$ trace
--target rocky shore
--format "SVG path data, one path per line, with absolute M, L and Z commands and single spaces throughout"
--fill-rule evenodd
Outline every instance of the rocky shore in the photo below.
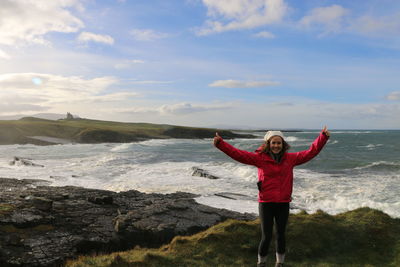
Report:
M 196 195 L 180 192 L 165 195 L 159 194 L 147 194 L 132 190 L 118 193 L 109 191 L 90 189 L 69 186 L 65 187 L 52 187 L 44 180 L 24 180 L 0 178 L 0 260 L 0 266 L 61 266 L 66 260 L 81 255 L 95 253 L 105 253 L 129 249 L 136 246 L 147 247 L 156 247 L 169 242 L 177 235 L 190 235 L 206 229 L 229 218 L 243 220 L 254 220 L 254 215 L 214 208 L 199 204 L 193 199 Z

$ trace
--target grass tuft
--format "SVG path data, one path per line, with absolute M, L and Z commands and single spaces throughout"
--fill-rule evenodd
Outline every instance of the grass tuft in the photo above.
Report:
M 15 208 L 13 205 L 4 203 L 0 203 L 0 215 L 7 214 L 11 213 L 11 212 L 16 209 Z

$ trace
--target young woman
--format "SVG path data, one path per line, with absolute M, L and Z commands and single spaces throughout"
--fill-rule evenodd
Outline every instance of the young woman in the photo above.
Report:
M 289 203 L 291 200 L 293 185 L 293 167 L 307 162 L 316 156 L 321 150 L 329 139 L 330 133 L 325 126 L 308 150 L 292 153 L 288 153 L 289 145 L 285 142 L 284 137 L 281 131 L 268 131 L 264 138 L 265 143 L 254 152 L 250 152 L 238 149 L 227 143 L 216 133 L 213 142 L 216 147 L 233 159 L 242 163 L 252 165 L 258 168 L 258 190 L 259 212 L 261 227 L 261 239 L 258 250 L 258 261 L 257 266 L 261 267 L 265 267 L 267 254 L 272 236 L 273 225 L 275 220 L 276 234 L 276 267 L 283 266 L 286 246 L 285 241 L 285 232 L 289 214 Z

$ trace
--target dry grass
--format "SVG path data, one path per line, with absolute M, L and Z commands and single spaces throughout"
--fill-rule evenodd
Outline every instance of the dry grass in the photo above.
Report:
M 400 219 L 394 219 L 381 212 L 367 208 L 363 208 L 333 216 L 320 212 L 311 215 L 304 213 L 290 216 L 287 234 L 287 262 L 285 266 L 307 267 L 312 266 L 324 267 L 355 266 L 400 266 Z M 229 220 L 194 235 L 186 237 L 176 237 L 168 244 L 157 249 L 137 248 L 129 251 L 115 253 L 107 255 L 86 256 L 67 263 L 67 267 L 100 266 L 163 266 L 167 267 L 188 266 L 255 266 L 259 236 L 259 229 L 258 220 L 249 222 Z M 274 247 L 272 243 L 268 264 L 272 266 L 274 261 Z

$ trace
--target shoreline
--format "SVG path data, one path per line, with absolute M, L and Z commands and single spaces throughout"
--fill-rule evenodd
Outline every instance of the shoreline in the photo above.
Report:
M 22 178 L 4 177 L 0 177 L 0 184 L 3 179 L 19 181 L 23 183 L 26 182 L 40 185 L 45 186 L 51 188 L 58 188 L 69 187 L 80 188 L 84 190 L 88 190 L 101 191 L 108 192 L 114 194 L 119 194 L 131 191 L 136 191 L 142 194 L 146 194 L 150 195 L 154 194 L 161 195 L 166 195 L 178 193 L 182 193 L 192 195 L 193 200 L 200 205 L 203 205 L 218 209 L 222 209 L 230 211 L 235 213 L 248 214 L 258 218 L 258 202 L 256 196 L 253 201 L 256 208 L 255 212 L 248 211 L 251 209 L 246 209 L 246 211 L 232 209 L 225 205 L 221 205 L 221 203 L 215 204 L 211 203 L 208 201 L 197 201 L 200 199 L 204 197 L 204 196 L 191 192 L 186 192 L 178 190 L 169 192 L 145 192 L 132 189 L 117 191 L 92 187 L 88 187 L 76 185 L 53 185 L 51 180 L 39 179 Z M 390 214 L 381 209 L 375 207 L 371 207 L 366 205 L 362 205 L 355 207 L 351 209 L 344 209 L 339 211 L 331 212 L 325 210 L 321 208 L 312 211 L 308 211 L 297 206 L 292 202 L 290 202 L 290 215 L 297 215 L 303 213 L 309 214 L 313 214 L 318 212 L 322 212 L 327 214 L 331 216 L 336 216 L 345 213 L 360 209 L 366 208 L 376 210 L 386 214 L 388 216 L 393 219 L 400 219 L 400 218 Z M 231 197 L 230 195 L 238 195 L 241 197 L 251 198 L 252 197 L 239 194 L 227 192 L 220 192 L 212 195 L 212 197 L 217 197 L 220 199 L 230 201 L 241 201 L 241 199 L 236 199 Z
M 3 192 L 0 199 L 0 264 L 6 265 L 47 267 L 62 264 L 68 259 L 75 259 L 78 255 L 105 254 L 117 251 L 126 251 L 135 247 L 156 249 L 164 245 L 170 246 L 178 236 L 185 236 L 189 239 L 205 236 L 202 231 L 214 231 L 228 219 L 232 219 L 239 224 L 247 222 L 254 225 L 251 236 L 247 236 L 246 242 L 254 242 L 254 249 L 250 261 L 254 260 L 259 228 L 257 216 L 212 207 L 200 204 L 195 201 L 196 194 L 180 192 L 165 194 L 151 193 L 147 194 L 134 190 L 117 192 L 72 186 L 52 186 L 45 180 L 0 178 L 0 188 Z M 332 216 L 320 210 L 310 215 L 304 211 L 290 215 L 288 231 L 289 240 L 300 239 L 299 244 L 289 248 L 291 255 L 295 254 L 298 260 L 305 256 L 299 249 L 309 250 L 308 241 L 300 240 L 308 230 L 310 240 L 311 248 L 318 250 L 327 242 L 324 236 L 328 234 L 332 244 L 338 245 L 338 240 L 350 237 L 353 251 L 371 249 L 370 253 L 375 256 L 375 247 L 370 247 L 370 243 L 365 243 L 359 248 L 358 238 L 369 240 L 372 233 L 375 239 L 387 243 L 386 235 L 383 231 L 393 231 L 389 240 L 400 240 L 400 236 L 396 229 L 400 229 L 400 219 L 392 218 L 384 212 L 368 208 L 359 208 Z M 234 233 L 218 238 L 226 245 L 225 239 L 236 238 L 245 234 Z M 242 251 L 242 246 L 231 248 L 235 251 Z M 382 248 L 377 254 L 386 253 L 387 249 Z M 183 259 L 176 258 L 178 266 Z M 236 225 L 227 229 L 237 229 Z M 67 236 L 69 240 L 66 244 L 64 241 Z M 204 241 L 197 240 L 194 245 L 199 243 Z M 346 251 L 351 248 L 343 247 Z M 230 266 L 243 266 L 239 264 Z M 390 227 L 397 225 L 395 229 Z M 307 245 L 301 244 L 306 241 Z

